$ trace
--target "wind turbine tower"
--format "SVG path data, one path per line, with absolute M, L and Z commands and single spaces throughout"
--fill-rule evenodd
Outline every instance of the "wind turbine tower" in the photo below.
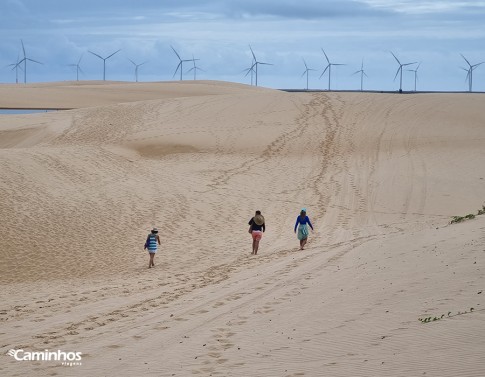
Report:
M 108 56 L 104 58 L 98 54 L 95 53 L 91 51 L 87 51 L 90 53 L 94 55 L 102 60 L 103 60 L 103 81 L 105 81 L 106 75 L 106 60 L 110 58 L 121 50 L 117 50 L 117 51 Z
M 416 64 L 418 62 L 406 63 L 401 63 L 395 55 L 394 55 L 391 50 L 391 53 L 399 65 L 399 67 L 396 73 L 394 80 L 395 80 L 399 73 L 400 75 L 400 87 L 399 92 L 402 92 L 402 77 L 403 69 L 401 69 L 405 66 Z
M 20 59 L 18 55 L 17 58 L 16 63 L 13 63 L 6 66 L 9 67 L 13 67 L 12 70 L 16 69 L 15 70 L 16 74 L 16 84 L 18 84 L 18 70 L 19 68 L 22 69 L 20 65 L 22 61 L 23 60 L 18 60 Z
M 36 62 L 34 63 L 42 64 L 42 63 L 27 57 L 26 54 L 24 45 L 22 39 L 21 41 L 23 53 L 23 59 L 16 64 L 24 63 L 24 83 L 26 83 L 27 69 L 27 61 Z
M 135 69 L 135 81 L 138 82 L 138 69 L 140 66 L 146 64 L 144 63 L 148 63 L 146 61 L 142 63 L 138 64 L 136 64 L 133 60 L 129 59 L 128 60 L 134 65 Z
M 320 78 L 324 75 L 327 70 L 328 70 L 328 77 L 329 75 L 328 82 L 328 89 L 330 92 L 331 86 L 331 67 L 334 66 L 344 65 L 346 64 L 338 63 L 331 63 L 323 48 L 322 47 L 322 51 L 324 54 L 328 64 L 327 65 L 324 70 L 320 76 Z
M 364 76 L 368 77 L 363 68 L 363 60 L 362 58 L 361 69 L 353 73 L 353 75 L 360 73 L 361 78 L 360 82 L 361 80 L 360 90 L 363 91 L 363 78 Z
M 76 80 L 79 81 L 79 72 L 83 73 L 83 72 L 80 66 L 81 58 L 82 60 L 83 55 L 82 54 L 77 63 L 78 64 L 69 64 L 69 66 L 76 67 Z
M 258 66 L 259 64 L 264 65 L 274 65 L 272 64 L 263 62 L 259 62 L 256 58 L 256 57 L 251 47 L 252 46 L 249 46 L 253 57 L 254 62 L 251 68 L 255 68 L 255 85 L 258 86 Z
M 473 65 L 466 59 L 464 55 L 460 54 L 466 62 L 468 64 L 469 68 L 468 70 L 463 68 L 463 69 L 467 71 L 467 77 L 469 84 L 469 92 L 472 92 L 473 78 L 473 70 L 477 68 L 480 65 L 484 63 L 485 62 L 481 62 Z
M 309 71 L 317 71 L 314 69 L 308 68 L 308 67 L 305 60 L 303 59 L 304 64 L 305 66 L 305 70 L 302 74 L 301 77 L 303 77 L 306 73 L 306 90 L 310 89 L 309 88 Z
M 417 67 L 415 68 L 417 69 L 412 70 L 408 70 L 406 71 L 414 72 L 414 90 L 416 93 L 417 89 L 417 79 L 418 77 L 417 72 L 419 68 L 421 63 L 419 63 Z

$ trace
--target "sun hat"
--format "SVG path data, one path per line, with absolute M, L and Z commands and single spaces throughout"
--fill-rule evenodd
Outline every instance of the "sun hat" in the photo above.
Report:
M 306 208 L 302 208 L 301 211 L 303 212 L 307 212 Z
M 153 228 L 151 232 L 154 233 L 158 233 L 158 229 L 157 228 Z
M 264 217 L 261 215 L 259 214 L 254 216 L 254 223 L 259 226 L 263 225 L 265 222 Z

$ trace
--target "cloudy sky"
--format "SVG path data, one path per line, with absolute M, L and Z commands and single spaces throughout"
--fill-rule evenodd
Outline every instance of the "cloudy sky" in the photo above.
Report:
M 473 64 L 485 61 L 485 1 L 477 0 L 78 0 L 0 0 L 0 83 L 13 83 L 17 78 L 10 65 L 22 58 L 22 39 L 28 57 L 44 64 L 27 63 L 27 82 L 76 80 L 76 68 L 68 65 L 80 62 L 80 80 L 99 80 L 103 78 L 103 61 L 87 51 L 91 51 L 105 57 L 120 49 L 122 50 L 106 61 L 106 80 L 134 81 L 135 69 L 129 58 L 137 64 L 147 62 L 139 68 L 139 81 L 162 81 L 180 79 L 173 76 L 178 60 L 171 47 L 172 45 L 183 59 L 197 58 L 198 79 L 223 80 L 250 84 L 251 78 L 242 72 L 251 66 L 251 44 L 258 61 L 274 64 L 258 67 L 258 85 L 275 88 L 306 88 L 304 58 L 311 71 L 309 77 L 309 88 L 325 89 L 329 86 L 327 73 L 319 79 L 326 64 L 323 48 L 332 62 L 346 64 L 332 67 L 331 89 L 360 89 L 360 74 L 352 75 L 364 65 L 364 89 L 381 90 L 399 90 L 399 77 L 393 82 L 398 66 L 390 50 L 404 63 L 419 62 L 417 89 L 455 91 L 467 90 L 466 73 L 467 64 L 460 54 L 464 55 Z M 485 64 L 473 70 L 473 90 L 485 92 Z M 403 74 L 403 90 L 414 90 L 414 73 L 406 70 Z M 193 79 L 192 62 L 184 64 L 184 79 Z M 23 71 L 19 71 L 19 80 L 23 81 Z M 416 65 L 405 68 L 414 70 Z

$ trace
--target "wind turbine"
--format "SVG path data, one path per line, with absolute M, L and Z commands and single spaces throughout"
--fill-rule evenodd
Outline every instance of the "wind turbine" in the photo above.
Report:
M 183 78 L 183 63 L 193 61 L 190 59 L 182 59 L 175 49 L 171 46 L 172 49 L 176 55 L 179 60 L 179 64 L 178 64 L 174 73 L 173 78 L 176 75 L 178 70 L 180 69 L 180 79 L 182 82 Z M 200 59 L 196 59 L 194 60 L 198 60 Z
M 42 64 L 42 63 L 27 57 L 26 54 L 24 45 L 22 39 L 21 41 L 23 53 L 23 59 L 16 64 L 24 63 L 24 83 L 26 83 L 27 69 L 27 61 L 36 62 L 34 63 Z
M 401 63 L 395 55 L 394 55 L 391 50 L 391 53 L 399 65 L 399 67 L 396 73 L 394 81 L 400 72 L 400 87 L 399 92 L 402 92 L 402 67 L 410 65 L 415 64 L 418 62 L 406 63 Z
M 338 63 L 331 63 L 323 48 L 322 47 L 322 51 L 324 54 L 328 64 L 327 65 L 324 70 L 320 76 L 320 78 L 324 75 L 328 68 L 329 83 L 328 81 L 328 90 L 330 90 L 331 86 L 331 67 L 333 66 L 344 65 L 346 64 Z
M 254 67 L 255 66 L 254 63 L 255 63 L 254 59 L 252 59 L 251 64 L 252 65 L 248 68 L 243 70 L 242 72 L 246 72 L 245 78 L 246 77 L 247 77 L 250 72 L 251 74 L 251 87 L 253 84 L 253 73 L 255 72 Z
M 467 68 L 459 67 L 463 70 L 467 72 L 466 78 L 465 79 L 465 83 L 469 84 L 468 85 L 468 89 L 470 93 L 472 89 L 471 90 L 470 76 L 471 68 L 465 69 Z
M 416 90 L 417 86 L 417 76 L 418 78 L 417 72 L 419 68 L 421 63 L 419 63 L 417 67 L 415 68 L 417 69 L 412 70 L 408 70 L 406 71 L 414 72 L 414 79 L 415 77 L 414 84 L 414 90 L 416 93 L 417 89 Z
M 196 65 L 195 61 L 200 59 L 195 59 L 193 55 L 192 63 L 193 61 L 193 67 L 189 69 L 186 73 L 188 73 L 192 71 L 194 72 L 194 80 L 196 80 L 197 69 L 198 70 L 203 71 L 205 71 L 197 66 Z
M 103 60 L 103 81 L 105 81 L 106 65 L 106 60 L 110 58 L 121 50 L 120 49 L 105 58 L 91 51 L 87 51 L 90 53 L 96 56 L 102 60 Z
M 9 67 L 13 67 L 12 70 L 16 69 L 15 70 L 16 74 L 16 84 L 18 84 L 18 70 L 19 68 L 22 69 L 20 65 L 22 61 L 23 60 L 19 60 L 19 56 L 17 56 L 17 58 L 16 63 L 13 63 L 6 66 Z
M 361 86 L 360 90 L 363 91 L 363 76 L 364 76 L 368 77 L 363 68 L 363 60 L 362 58 L 361 69 L 353 73 L 353 75 L 360 73 L 361 79 Z
M 309 71 L 317 71 L 314 69 L 308 68 L 308 67 L 305 60 L 303 59 L 304 64 L 305 66 L 305 70 L 302 74 L 301 77 L 303 77 L 306 73 L 306 83 L 307 81 L 306 89 L 308 90 L 309 85 L 308 84 Z
M 146 61 L 142 63 L 138 64 L 137 64 L 132 60 L 128 58 L 129 61 L 134 65 L 135 69 L 135 79 L 137 83 L 138 81 L 138 68 L 142 65 L 143 65 L 148 62 Z
M 81 68 L 80 65 L 81 60 L 83 56 L 83 53 L 76 64 L 69 64 L 68 66 L 76 67 L 76 80 L 79 81 L 79 72 L 84 73 Z
M 485 62 L 481 62 L 473 65 L 466 59 L 464 55 L 460 54 L 469 66 L 469 70 L 462 68 L 467 71 L 467 78 L 469 82 L 469 92 L 472 92 L 473 76 L 473 70 L 479 66 L 480 65 L 484 63 Z
M 259 64 L 266 65 L 274 65 L 272 64 L 263 62 L 259 62 L 256 58 L 256 57 L 251 47 L 252 46 L 249 46 L 254 60 L 254 62 L 251 68 L 251 69 L 255 67 L 255 85 L 258 86 L 258 66 Z

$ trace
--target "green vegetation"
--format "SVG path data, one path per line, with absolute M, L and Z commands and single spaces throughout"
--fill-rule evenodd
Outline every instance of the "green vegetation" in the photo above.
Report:
M 418 318 L 419 321 L 424 324 L 425 323 L 427 323 L 437 321 L 442 319 L 445 318 L 445 314 L 442 314 L 440 317 L 432 316 L 424 318 Z M 448 312 L 447 317 L 452 317 L 469 313 L 473 312 L 475 310 L 472 306 L 469 310 L 469 311 L 460 312 L 460 311 L 453 315 L 451 311 Z
M 472 214 L 469 214 L 465 216 L 453 216 L 451 222 L 450 220 L 450 224 L 460 223 L 460 222 L 471 219 L 474 219 L 476 215 Z M 482 205 L 482 209 L 479 209 L 477 213 L 477 215 L 481 215 L 485 214 L 485 205 Z

